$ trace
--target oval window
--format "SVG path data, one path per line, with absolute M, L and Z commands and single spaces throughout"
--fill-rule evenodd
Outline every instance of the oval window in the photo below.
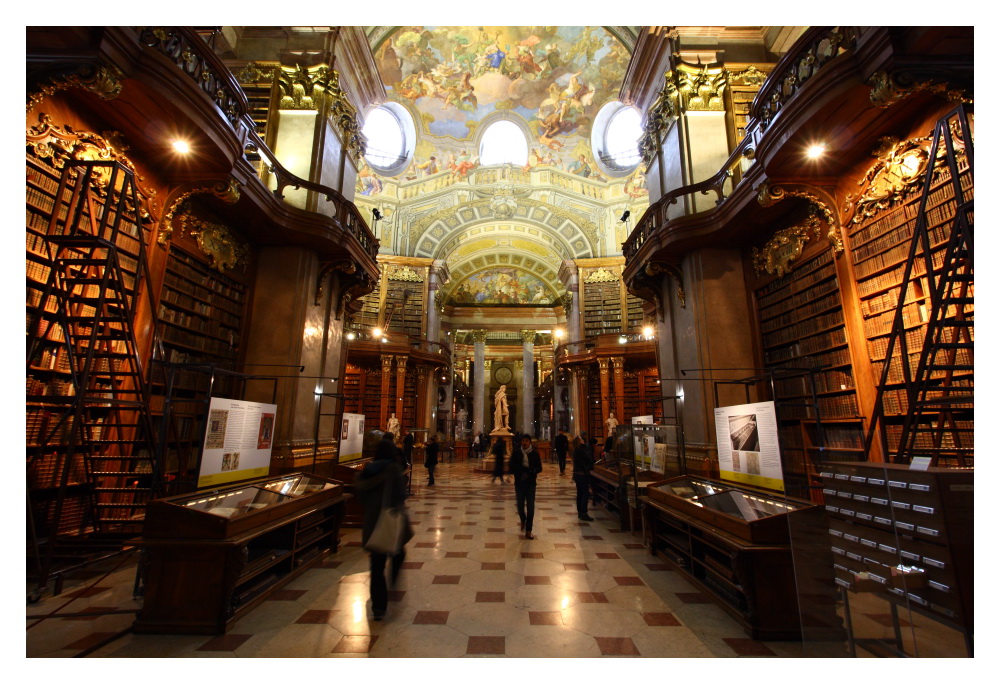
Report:
M 389 176 L 396 175 L 405 169 L 411 158 L 414 146 L 415 130 L 411 118 L 404 108 L 395 103 L 385 103 L 367 114 L 362 131 L 367 141 L 365 159 L 370 166 L 381 174 Z

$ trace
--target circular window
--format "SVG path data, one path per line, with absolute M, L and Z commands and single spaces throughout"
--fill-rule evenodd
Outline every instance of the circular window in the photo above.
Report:
M 607 175 L 614 177 L 622 177 L 631 173 L 638 167 L 641 157 L 638 146 L 639 140 L 643 133 L 640 113 L 634 108 L 617 101 L 606 104 L 599 112 L 595 120 L 591 142 L 598 165 Z
M 528 154 L 528 146 L 526 137 L 520 127 L 508 120 L 501 120 L 490 124 L 484 132 L 480 142 L 480 165 L 484 166 L 507 163 L 523 166 L 527 164 Z
M 390 176 L 399 174 L 405 169 L 412 157 L 415 137 L 415 129 L 409 113 L 401 106 L 396 103 L 385 103 L 367 114 L 362 131 L 367 141 L 365 159 L 370 166 L 381 174 Z

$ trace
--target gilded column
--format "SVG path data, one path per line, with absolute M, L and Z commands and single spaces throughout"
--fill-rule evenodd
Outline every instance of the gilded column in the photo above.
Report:
M 485 343 L 487 334 L 486 330 L 474 330 L 472 336 L 474 341 L 473 376 L 471 384 L 473 392 L 473 411 L 472 422 L 473 437 L 484 431 L 484 397 L 486 377 L 484 372 L 485 354 Z
M 405 394 L 406 386 L 406 376 L 407 356 L 396 356 L 397 371 L 396 380 L 396 413 L 397 417 L 400 421 L 400 427 L 406 425 L 403 418 L 403 409 L 404 403 L 403 398 Z M 420 415 L 414 416 L 414 422 L 418 419 Z M 411 429 L 415 425 L 408 425 Z
M 523 367 L 520 406 L 521 428 L 523 433 L 531 434 L 537 438 L 534 417 L 535 413 L 534 398 L 535 381 L 534 374 L 534 344 L 537 334 L 532 330 L 521 330 L 520 332 L 523 342 Z
M 601 425 L 597 426 L 593 426 L 593 432 L 592 437 L 597 437 L 596 431 L 601 430 L 603 435 L 603 423 L 611 409 L 610 404 L 609 358 L 598 359 L 599 367 L 601 401 Z
M 624 356 L 611 357 L 611 360 L 614 365 L 614 379 L 615 397 L 614 402 L 616 418 L 619 422 L 624 422 L 625 418 L 624 397 L 625 393 L 624 378 Z M 601 421 L 606 420 L 606 414 Z
M 389 404 L 390 393 L 389 391 L 393 356 L 389 355 L 382 355 L 381 360 L 382 366 L 380 396 L 380 425 L 384 431 L 386 429 L 390 411 Z
M 425 303 L 426 311 L 426 337 L 429 342 L 440 342 L 441 335 L 440 331 L 441 325 L 438 297 L 442 284 L 448 280 L 448 272 L 445 262 L 441 260 L 435 260 L 429 270 L 428 287 L 428 295 Z

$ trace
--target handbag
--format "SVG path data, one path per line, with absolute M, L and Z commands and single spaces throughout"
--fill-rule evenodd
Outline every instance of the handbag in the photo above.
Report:
M 364 548 L 371 552 L 392 555 L 398 554 L 406 540 L 404 538 L 409 527 L 409 523 L 405 509 L 401 507 L 389 507 L 389 501 L 390 489 L 392 485 L 392 479 L 387 479 L 383 497 L 382 506 L 377 522 Z

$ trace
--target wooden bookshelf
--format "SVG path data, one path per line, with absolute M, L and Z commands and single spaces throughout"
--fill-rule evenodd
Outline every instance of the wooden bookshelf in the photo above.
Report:
M 765 367 L 774 369 L 821 368 L 811 379 L 808 373 L 774 378 L 774 394 L 778 415 L 783 468 L 790 477 L 785 486 L 803 489 L 798 493 L 804 496 L 820 482 L 815 464 L 821 460 L 864 460 L 861 450 L 855 447 L 864 438 L 841 298 L 841 290 L 832 251 L 822 244 L 820 250 L 808 250 L 790 272 L 755 289 L 756 310 Z M 823 425 L 817 428 L 817 417 Z

